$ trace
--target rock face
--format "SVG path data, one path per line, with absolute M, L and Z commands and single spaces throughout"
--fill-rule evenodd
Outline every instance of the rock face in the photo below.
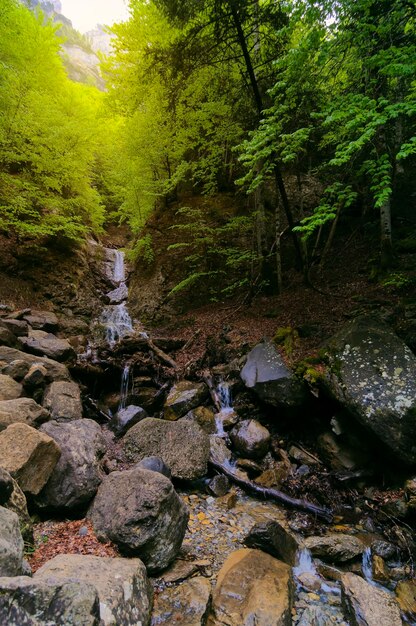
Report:
M 37 427 L 50 418 L 49 412 L 36 403 L 32 398 L 19 398 L 17 399 L 0 401 L 0 430 L 5 428 L 10 425 L 16 423 L 23 423 L 33 427 Z
M 297 537 L 290 531 L 286 529 L 276 521 L 259 522 L 251 529 L 244 542 L 248 547 L 261 549 L 275 557 L 282 560 L 290 566 L 294 566 L 296 562 L 296 555 L 301 546 Z
M 201 626 L 205 624 L 208 611 L 211 592 L 211 586 L 209 581 L 203 577 L 199 576 L 183 583 L 181 585 L 164 589 L 157 597 L 157 603 L 153 613 L 152 624 L 180 624 L 180 626 Z
M 270 432 L 256 420 L 244 420 L 234 427 L 230 434 L 231 440 L 235 448 L 242 456 L 254 459 L 259 459 L 264 457 L 268 450 L 270 442 Z
M 94 586 L 98 592 L 101 618 L 103 626 L 116 626 L 124 624 L 141 624 L 145 626 L 149 625 L 153 596 L 153 590 L 148 579 L 145 566 L 139 559 L 110 558 L 79 555 L 59 555 L 49 561 L 38 570 L 34 577 L 35 582 L 52 581 L 56 584 L 68 581 Z
M 253 390 L 259 398 L 265 402 L 274 406 L 285 408 L 296 408 L 301 406 L 305 402 L 306 394 L 304 386 L 300 380 L 286 367 L 281 356 L 272 343 L 267 342 L 257 345 L 248 355 L 247 360 L 241 372 L 241 377 L 247 387 Z
M 42 509 L 68 511 L 84 508 L 93 498 L 104 476 L 99 463 L 106 450 L 106 444 L 99 425 L 92 420 L 82 419 L 68 423 L 60 423 L 56 421 L 52 421 L 42 426 L 40 431 L 53 439 L 59 446 L 61 450 L 61 455 L 47 483 L 35 500 L 37 507 Z
M 168 420 L 176 420 L 185 415 L 188 411 L 201 405 L 208 396 L 208 391 L 206 385 L 203 383 L 195 383 L 185 380 L 179 382 L 173 386 L 166 400 L 164 408 L 164 417 Z
M 18 399 L 22 394 L 22 385 L 9 376 L 0 374 L 0 401 L 4 401 Z
M 176 478 L 192 480 L 201 477 L 206 474 L 210 448 L 208 435 L 201 430 L 198 425 L 186 420 L 180 420 L 176 422 L 171 422 L 154 418 L 146 418 L 130 429 L 123 439 L 123 444 L 126 455 L 129 460 L 136 462 L 147 456 L 159 456 L 171 470 L 172 476 Z
M 136 468 L 122 472 L 113 472 L 104 479 L 91 508 L 90 515 L 97 537 L 104 540 L 110 540 L 117 544 L 123 553 L 140 557 L 151 572 L 163 569 L 169 565 L 179 552 L 186 529 L 189 515 L 186 506 L 176 493 L 170 480 L 156 472 Z
M 63 421 L 78 420 L 82 418 L 83 411 L 79 386 L 75 382 L 69 381 L 55 381 L 50 384 L 46 391 L 43 402 L 43 406 L 50 412 L 52 420 Z
M 337 335 L 331 340 L 328 352 L 329 366 L 327 379 L 330 393 L 360 422 L 386 445 L 403 462 L 416 463 L 416 357 L 404 343 L 384 324 L 364 315 L 350 323 Z
M 59 362 L 63 362 L 75 357 L 75 351 L 66 339 L 61 339 L 50 333 L 45 332 L 41 330 L 33 330 L 29 332 L 28 337 L 21 337 L 20 341 L 25 350 L 28 352 L 36 355 L 45 356 Z
M 292 622 L 291 609 L 292 605 L 293 587 L 290 567 L 274 558 L 258 550 L 243 549 L 231 554 L 224 564 L 218 575 L 217 584 L 213 595 L 212 614 L 207 622 L 209 626 L 267 626 L 290 626 Z
M 50 477 L 54 468 L 58 461 L 61 453 L 58 444 L 48 436 L 24 424 L 17 423 L 11 425 L 5 430 L 0 433 L 0 465 L 15 478 L 22 490 L 36 496 L 44 486 Z
M 17 379 L 23 379 L 28 372 L 31 366 L 35 364 L 40 364 L 45 367 L 47 374 L 47 383 L 56 380 L 69 380 L 70 376 L 66 366 L 51 359 L 44 357 L 35 356 L 6 346 L 0 346 L 0 362 L 4 362 L 8 365 L 1 371 Z M 11 365 L 15 363 L 14 367 Z
M 16 514 L 3 507 L 0 507 L 0 576 L 19 576 L 22 572 L 24 544 L 19 525 L 19 519 Z M 0 624 L 8 624 L 9 622 L 0 620 Z M 1 601 L 1 591 L 0 593 L 0 603 Z
M 110 428 L 114 431 L 116 435 L 121 436 L 125 434 L 127 430 L 136 424 L 143 419 L 147 417 L 147 413 L 142 407 L 134 405 L 130 405 L 125 408 L 118 411 L 116 415 L 110 422 Z
M 386 591 L 379 589 L 368 583 L 360 577 L 351 573 L 343 574 L 341 579 L 342 597 L 343 605 L 349 617 L 352 626 L 380 626 L 383 624 L 390 626 L 402 626 L 399 607 L 393 596 Z
M 50 583 L 42 581 L 37 581 L 25 576 L 10 578 L 0 578 L 0 623 L 9 626 L 43 626 L 50 625 L 81 626 L 100 626 L 99 602 L 98 595 L 94 586 L 83 583 L 65 582 Z
M 335 563 L 340 563 L 348 561 L 358 557 L 364 552 L 365 547 L 362 541 L 354 536 L 340 533 L 321 536 L 309 537 L 305 539 L 304 544 L 306 548 L 310 550 L 313 556 L 317 556 Z

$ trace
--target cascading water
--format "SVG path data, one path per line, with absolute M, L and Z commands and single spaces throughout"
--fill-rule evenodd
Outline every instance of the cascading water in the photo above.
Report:
M 232 403 L 231 392 L 229 384 L 225 382 L 220 381 L 217 386 L 217 394 L 220 405 L 221 411 L 215 415 L 216 429 L 217 429 L 216 433 L 218 436 L 225 437 L 226 435 L 225 430 L 224 432 L 223 416 L 228 413 L 233 412 Z
M 126 364 L 123 370 L 120 391 L 120 400 L 118 408 L 119 411 L 125 408 L 128 396 L 130 385 L 130 365 Z
M 113 304 L 108 305 L 101 313 L 100 321 L 106 329 L 106 338 L 109 345 L 112 346 L 119 340 L 133 331 L 133 326 L 131 318 L 128 312 L 126 302 L 128 291 L 125 281 L 126 279 L 124 255 L 122 251 L 107 250 L 107 255 L 113 255 L 113 264 L 112 279 L 118 286 L 107 294 Z
M 115 253 L 114 269 L 113 278 L 116 283 L 122 283 L 126 281 L 125 272 L 124 254 L 122 251 L 116 250 Z

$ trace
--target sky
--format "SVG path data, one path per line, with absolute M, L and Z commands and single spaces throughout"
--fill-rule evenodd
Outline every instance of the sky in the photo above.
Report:
M 127 0 L 61 0 L 62 4 L 62 13 L 72 21 L 74 28 L 82 32 L 85 32 L 94 28 L 97 23 L 108 25 L 118 21 L 122 21 L 128 18 L 127 4 Z

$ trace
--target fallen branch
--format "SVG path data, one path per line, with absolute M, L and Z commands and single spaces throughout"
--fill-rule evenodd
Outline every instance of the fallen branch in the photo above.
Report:
M 208 388 L 214 405 L 217 411 L 217 412 L 221 412 L 221 404 L 219 396 L 217 391 L 215 387 L 211 376 L 209 372 L 205 371 L 202 376 L 202 380 L 204 381 Z
M 227 476 L 233 482 L 247 492 L 263 498 L 263 499 L 274 500 L 288 507 L 312 514 L 320 518 L 329 523 L 333 521 L 333 515 L 330 510 L 307 501 L 293 498 L 276 489 L 262 487 L 256 483 L 252 481 L 244 479 L 234 473 L 230 469 L 215 461 L 211 460 L 210 463 L 213 468 Z
M 91 409 L 99 416 L 105 421 L 109 421 L 112 419 L 111 416 L 106 413 L 99 408 L 95 400 L 94 400 L 89 396 L 85 396 L 84 399 L 84 404 Z
M 151 349 L 158 358 L 167 364 L 174 369 L 178 369 L 178 364 L 168 355 L 162 350 L 155 345 L 153 341 L 149 338 L 146 338 L 145 340 L 150 349 Z

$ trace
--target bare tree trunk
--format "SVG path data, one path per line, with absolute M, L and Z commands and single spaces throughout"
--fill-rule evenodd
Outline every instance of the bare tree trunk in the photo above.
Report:
M 380 214 L 381 236 L 380 241 L 381 263 L 382 269 L 387 269 L 391 266 L 393 253 L 392 246 L 391 210 L 391 201 L 389 197 L 380 209 Z
M 323 268 L 332 245 L 332 244 L 341 212 L 341 207 L 339 207 L 336 214 L 335 218 L 332 223 L 329 235 L 324 248 L 321 259 L 320 264 L 319 263 L 321 269 Z

